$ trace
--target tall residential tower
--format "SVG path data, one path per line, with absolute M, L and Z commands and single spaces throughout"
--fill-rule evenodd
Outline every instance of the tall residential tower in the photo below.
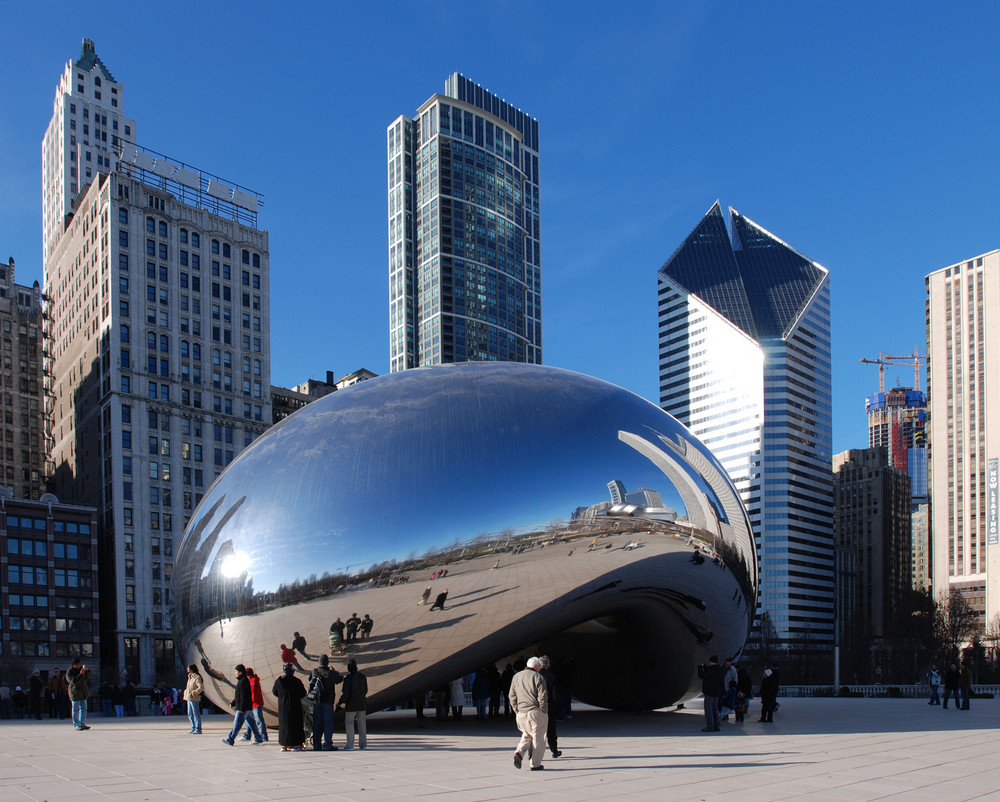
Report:
M 96 506 L 100 525 L 102 670 L 115 680 L 123 669 L 144 685 L 172 677 L 175 665 L 170 591 L 174 550 L 200 497 L 229 462 L 270 424 L 268 234 L 256 228 L 259 195 L 134 144 L 135 123 L 124 117 L 122 89 L 95 52 L 93 42 L 85 39 L 80 60 L 65 64 L 43 150 L 47 404 L 51 487 L 63 502 Z
M 929 418 L 932 563 L 932 588 L 938 598 L 957 588 L 978 614 L 981 627 L 994 624 L 1000 615 L 1000 395 L 1000 261 L 1000 249 L 937 270 L 926 277 L 926 306 Z
M 686 424 L 719 458 L 740 492 L 754 529 L 761 566 L 760 615 L 767 613 L 780 638 L 791 644 L 832 647 L 834 630 L 834 596 L 832 476 L 830 289 L 828 271 L 731 208 L 729 232 L 718 201 L 659 271 L 660 406 Z
M 444 95 L 435 94 L 420 107 L 414 119 L 400 115 L 387 130 L 390 315 L 390 371 L 444 363 L 491 360 L 542 363 L 538 121 L 458 73 L 447 78 Z

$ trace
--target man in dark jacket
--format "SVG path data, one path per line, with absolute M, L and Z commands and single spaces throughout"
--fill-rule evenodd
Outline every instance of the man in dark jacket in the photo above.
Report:
M 557 717 L 556 712 L 559 708 L 559 688 L 557 678 L 551 669 L 551 662 L 549 657 L 543 655 L 539 658 L 543 665 L 539 672 L 546 682 L 548 697 L 549 711 L 546 735 L 550 753 L 553 758 L 559 758 L 562 753 L 558 748 Z
M 956 664 L 952 663 L 949 667 L 945 674 L 944 681 L 944 689 L 943 710 L 948 708 L 949 698 L 953 698 L 955 702 L 955 709 L 961 709 L 960 698 L 959 700 L 960 675 Z
M 28 699 L 29 705 L 29 718 L 33 717 L 38 720 L 42 720 L 40 703 L 43 690 L 45 686 L 40 677 L 40 672 L 35 669 L 29 681 Z
M 698 676 L 703 680 L 702 691 L 704 699 L 704 710 L 706 725 L 702 731 L 707 732 L 720 731 L 720 723 L 719 698 L 722 694 L 723 672 L 716 655 L 711 655 L 708 665 L 702 664 L 698 665 Z
M 86 723 L 89 692 L 88 684 L 90 673 L 89 667 L 83 665 L 81 658 L 75 657 L 67 674 L 67 678 L 69 699 L 72 703 L 72 713 L 74 728 L 79 731 L 89 730 L 90 728 Z
M 358 671 L 357 662 L 353 658 L 348 661 L 347 667 L 349 672 L 343 681 L 342 693 L 338 706 L 343 708 L 345 712 L 346 746 L 345 751 L 352 751 L 354 747 L 355 724 L 357 725 L 359 745 L 362 750 L 367 749 L 366 726 L 366 699 L 368 687 L 365 675 Z
M 234 747 L 235 739 L 239 734 L 244 724 L 248 725 L 254 737 L 254 744 L 260 744 L 264 743 L 263 739 L 254 719 L 248 715 L 252 709 L 252 689 L 243 664 L 238 664 L 235 668 L 237 680 L 235 695 L 231 705 L 235 710 L 234 724 L 229 736 L 222 738 L 223 743 Z
M 343 678 L 336 670 L 329 667 L 329 659 L 327 655 L 320 655 L 320 665 L 313 673 L 318 686 L 313 703 L 313 749 L 317 751 L 323 750 L 334 751 L 338 748 L 331 743 L 334 729 L 334 705 L 336 701 L 336 685 L 342 682 Z M 310 690 L 314 687 L 311 681 Z

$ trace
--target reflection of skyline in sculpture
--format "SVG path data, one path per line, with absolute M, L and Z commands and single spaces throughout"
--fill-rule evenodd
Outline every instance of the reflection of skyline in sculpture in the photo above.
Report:
M 640 708 L 667 704 L 695 690 L 693 667 L 707 648 L 733 654 L 743 647 L 756 594 L 756 565 L 746 520 L 731 484 L 717 486 L 712 460 L 667 413 L 628 392 L 588 377 L 541 366 L 475 363 L 393 373 L 319 400 L 277 425 L 229 466 L 199 505 L 178 550 L 173 581 L 185 654 L 228 672 L 239 661 L 266 675 L 276 667 L 247 662 L 251 654 L 274 656 L 276 646 L 300 630 L 316 649 L 334 617 L 369 612 L 378 624 L 359 657 L 372 680 L 372 706 L 392 704 L 487 663 L 543 646 L 558 659 L 577 659 L 577 698 L 608 707 Z M 572 514 L 609 491 L 608 475 L 646 500 L 683 499 L 687 521 L 668 508 L 622 503 L 594 515 Z M 428 577 L 447 569 L 448 604 L 429 621 L 415 598 Z M 609 688 L 589 656 L 615 649 L 630 666 L 624 687 Z M 429 503 L 444 486 L 462 489 L 462 505 Z M 718 565 L 696 566 L 689 558 L 696 545 L 716 556 Z
M 660 493 L 648 487 L 643 487 L 633 491 L 628 491 L 624 483 L 619 480 L 614 480 L 608 483 L 608 487 L 613 505 L 628 504 L 645 507 L 660 508 L 664 506 L 662 497 Z

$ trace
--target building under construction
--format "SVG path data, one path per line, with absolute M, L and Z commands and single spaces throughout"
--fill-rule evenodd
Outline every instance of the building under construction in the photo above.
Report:
M 928 452 L 925 426 L 927 419 L 927 398 L 920 388 L 920 363 L 927 360 L 916 352 L 911 356 L 888 356 L 880 353 L 878 359 L 861 359 L 865 364 L 877 364 L 879 368 L 879 392 L 866 396 L 869 436 L 869 447 L 883 446 L 887 452 L 889 466 L 905 473 L 910 477 L 913 551 L 912 556 L 913 587 L 922 589 L 930 586 L 930 547 L 928 527 L 929 492 L 928 481 Z M 913 387 L 895 387 L 885 391 L 884 366 L 912 362 L 914 369 Z

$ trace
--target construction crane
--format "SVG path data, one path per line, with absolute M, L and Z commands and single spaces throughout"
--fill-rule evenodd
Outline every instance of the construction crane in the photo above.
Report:
M 877 359 L 860 358 L 860 362 L 867 364 L 877 364 L 879 367 L 879 392 L 884 393 L 884 368 L 886 364 L 903 363 L 907 363 L 912 362 L 914 369 L 914 380 L 913 389 L 919 391 L 920 389 L 920 363 L 927 363 L 927 357 L 919 355 L 919 347 L 915 346 L 913 355 L 901 356 L 886 355 L 880 351 Z

